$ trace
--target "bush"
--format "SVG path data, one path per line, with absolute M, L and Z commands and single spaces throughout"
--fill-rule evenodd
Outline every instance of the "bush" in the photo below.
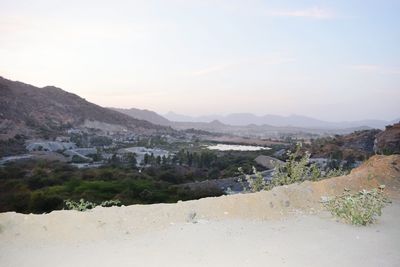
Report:
M 306 151 L 302 156 L 301 152 L 302 144 L 298 142 L 295 152 L 288 152 L 288 160 L 283 164 L 276 166 L 272 177 L 272 181 L 269 187 L 271 188 L 275 186 L 286 185 L 298 182 L 302 182 L 307 180 L 316 181 L 321 179 L 342 176 L 347 174 L 348 172 L 342 169 L 342 167 L 329 168 L 329 169 L 325 171 L 321 171 L 316 164 L 309 164 L 310 157 L 310 153 Z
M 57 196 L 47 196 L 41 192 L 33 192 L 32 195 L 30 203 L 30 210 L 31 210 L 35 213 L 46 213 L 50 212 L 54 210 L 60 209 L 62 208 L 63 200 Z
M 29 209 L 31 198 L 31 193 L 28 191 L 23 190 L 23 191 L 18 192 L 5 195 L 6 194 L 3 195 L 4 199 L 0 205 L 0 210 L 1 212 L 10 211 L 23 212 Z
M 120 206 L 121 206 L 121 201 L 119 200 L 105 200 L 107 201 L 103 201 L 100 205 L 100 206 L 105 207 Z
M 271 189 L 276 186 L 287 185 L 298 182 L 302 182 L 306 180 L 311 180 L 315 181 L 322 177 L 322 173 L 316 164 L 309 164 L 310 155 L 307 151 L 303 156 L 301 153 L 302 144 L 298 143 L 296 146 L 296 151 L 292 153 L 293 152 L 288 151 L 288 159 L 284 164 L 280 164 L 275 167 L 272 177 L 271 181 L 267 183 L 264 179 L 261 173 L 257 171 L 255 167 L 253 167 L 253 175 L 245 174 L 242 168 L 238 168 L 239 172 L 245 176 L 245 181 L 239 178 L 239 181 L 242 185 L 244 191 L 251 192 L 257 192 L 263 190 L 267 190 Z
M 333 215 L 342 219 L 346 222 L 356 225 L 367 225 L 373 223 L 376 219 L 377 216 L 381 216 L 382 212 L 382 208 L 389 202 L 388 198 L 383 193 L 384 186 L 380 186 L 379 189 L 374 189 L 370 191 L 364 190 L 357 192 L 359 193 L 351 194 L 349 190 L 345 190 L 342 195 L 333 198 L 324 203 L 325 206 Z
M 93 208 L 97 205 L 94 203 L 89 201 L 83 200 L 85 199 L 80 199 L 80 201 L 66 200 L 65 203 L 66 208 L 70 210 L 85 211 Z
M 238 180 L 241 184 L 245 192 L 257 192 L 263 190 L 269 190 L 276 186 L 287 185 L 308 180 L 315 181 L 320 179 L 341 176 L 348 173 L 341 168 L 335 169 L 329 169 L 326 171 L 321 171 L 316 164 L 310 164 L 310 152 L 301 153 L 302 143 L 297 143 L 295 152 L 288 152 L 288 158 L 285 163 L 276 165 L 273 172 L 271 181 L 266 182 L 261 173 L 257 171 L 255 167 L 253 167 L 253 175 L 245 174 L 242 168 L 238 168 L 239 172 L 246 178 L 243 181 L 241 178 Z
M 116 206 L 120 206 L 121 204 L 122 203 L 118 200 L 110 200 L 104 201 L 99 205 L 96 204 L 96 203 L 84 200 L 85 199 L 80 199 L 79 201 L 67 200 L 64 202 L 67 209 L 71 210 L 84 211 L 95 208 L 97 206 L 107 207 Z
M 240 177 L 238 181 L 241 183 L 244 192 L 257 192 L 266 189 L 267 185 L 261 173 L 257 171 L 255 167 L 251 168 L 253 169 L 253 175 L 245 174 L 242 168 L 238 168 L 238 169 L 241 174 L 244 175 L 246 183 L 245 183 Z
M 321 178 L 321 172 L 318 167 L 314 164 L 309 165 L 310 154 L 306 151 L 304 155 L 301 154 L 302 143 L 297 143 L 295 152 L 288 152 L 288 160 L 283 164 L 276 166 L 272 177 L 272 182 L 270 187 L 290 184 L 298 182 L 302 182 L 306 180 L 316 180 Z
M 344 169 L 340 167 L 338 168 L 328 170 L 324 177 L 326 178 L 337 177 L 345 175 L 349 174 L 348 173 L 347 171 L 343 170 Z

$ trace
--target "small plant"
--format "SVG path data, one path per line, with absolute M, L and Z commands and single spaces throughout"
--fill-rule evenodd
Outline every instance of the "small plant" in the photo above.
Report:
M 103 201 L 100 205 L 100 206 L 105 207 L 117 206 L 121 206 L 121 201 L 119 200 L 106 200 L 108 201 Z
M 288 151 L 288 160 L 283 164 L 277 165 L 274 170 L 272 178 L 272 182 L 271 187 L 275 186 L 286 185 L 298 182 L 302 182 L 306 180 L 318 180 L 321 176 L 321 172 L 316 164 L 309 165 L 310 153 L 306 151 L 302 156 L 301 152 L 302 144 L 297 142 L 296 149 L 294 152 Z
M 342 219 L 346 222 L 351 224 L 358 225 L 367 225 L 373 223 L 376 219 L 376 217 L 381 216 L 383 207 L 390 202 L 383 192 L 385 186 L 381 185 L 378 189 L 374 189 L 370 191 L 366 190 L 359 191 L 358 193 L 353 194 L 348 190 L 346 188 L 342 195 L 327 200 L 324 204 L 325 206 L 333 215 Z
M 342 169 L 342 167 L 337 168 L 333 169 L 328 169 L 327 171 L 323 171 L 314 163 L 310 165 L 310 154 L 307 150 L 305 153 L 301 153 L 302 143 L 297 143 L 295 152 L 288 151 L 288 159 L 284 164 L 280 164 L 275 167 L 271 183 L 268 187 L 271 188 L 275 186 L 286 185 L 298 182 L 302 182 L 307 180 L 316 181 L 322 179 L 346 175 L 348 172 Z
M 253 165 L 252 169 L 253 171 L 253 175 L 247 174 L 246 175 L 241 167 L 237 168 L 241 174 L 245 176 L 245 181 L 242 180 L 242 178 L 238 178 L 240 179 L 238 180 L 241 184 L 243 188 L 243 191 L 248 192 L 257 192 L 266 189 L 267 185 L 261 173 L 257 171 L 255 167 Z
M 321 171 L 316 164 L 312 164 L 309 169 L 310 173 L 310 180 L 315 181 L 320 180 L 322 176 L 322 172 Z
M 96 203 L 84 200 L 85 199 L 80 199 L 79 201 L 67 200 L 65 201 L 65 205 L 69 210 L 86 211 L 90 209 L 92 209 L 98 206 Z M 121 205 L 121 202 L 118 200 L 106 200 L 108 201 L 103 201 L 100 205 L 100 206 L 104 207 L 119 206 Z
M 326 173 L 324 177 L 326 178 L 335 177 L 346 175 L 349 173 L 341 168 L 343 167 L 340 167 L 336 169 L 331 169 Z
M 321 179 L 345 175 L 348 173 L 340 167 L 336 169 L 332 169 L 325 171 L 321 171 L 321 170 L 316 163 L 310 164 L 310 154 L 307 150 L 305 153 L 301 153 L 302 145 L 299 141 L 296 146 L 296 150 L 294 152 L 288 151 L 288 158 L 285 163 L 276 164 L 270 181 L 265 181 L 261 173 L 257 171 L 255 167 L 253 167 L 253 174 L 246 174 L 241 167 L 237 169 L 243 175 L 245 179 L 239 178 L 238 181 L 242 186 L 244 192 L 257 192 L 263 190 L 269 190 L 276 186 L 288 185 L 290 184 L 303 182 L 307 180 L 316 181 Z
M 70 210 L 85 211 L 91 209 L 93 209 L 96 205 L 95 203 L 88 201 L 87 201 L 83 199 L 78 200 L 80 201 L 66 200 L 65 202 L 66 208 Z

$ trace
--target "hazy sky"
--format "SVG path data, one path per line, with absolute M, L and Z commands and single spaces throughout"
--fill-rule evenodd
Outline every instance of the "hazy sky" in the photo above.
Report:
M 392 119 L 400 116 L 400 1 L 373 0 L 313 1 L 200 0 L 142 1 L 102 1 L 0 0 L 0 76 L 33 84 L 38 86 L 55 85 L 103 106 L 147 108 L 162 113 L 171 110 L 192 115 L 240 112 L 251 112 L 257 114 L 300 114 L 328 120 L 354 120 L 367 118 Z

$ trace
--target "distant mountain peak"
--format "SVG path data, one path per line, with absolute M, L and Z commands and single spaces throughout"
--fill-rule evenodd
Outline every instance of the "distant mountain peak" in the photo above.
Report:
M 109 108 L 111 109 L 125 114 L 131 117 L 142 120 L 148 121 L 154 124 L 159 125 L 167 126 L 171 125 L 171 122 L 167 119 L 153 111 L 152 111 L 145 109 L 130 108 L 130 109 L 113 108 Z
M 221 121 L 217 120 L 214 120 L 210 122 L 210 124 L 216 126 L 220 126 L 224 125 Z

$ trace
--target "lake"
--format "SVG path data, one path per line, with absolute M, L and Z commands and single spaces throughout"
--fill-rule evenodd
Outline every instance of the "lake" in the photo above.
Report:
M 238 145 L 222 144 L 218 144 L 216 145 L 207 146 L 207 148 L 211 150 L 228 151 L 256 151 L 265 150 L 269 150 L 272 148 L 259 146 L 242 145 Z

